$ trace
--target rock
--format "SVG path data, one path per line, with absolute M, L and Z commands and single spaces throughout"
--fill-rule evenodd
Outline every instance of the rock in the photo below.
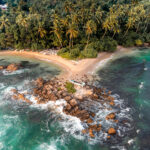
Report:
M 112 106 L 116 105 L 115 104 L 112 100 L 109 104 Z
M 113 128 L 109 128 L 108 133 L 109 134 L 111 135 L 116 134 L 116 130 Z
M 22 100 L 26 100 L 25 99 L 24 95 L 19 93 L 17 96 L 18 96 L 18 99 Z
M 93 97 L 94 99 L 98 99 L 100 97 L 96 94 L 94 94 Z
M 49 95 L 49 99 L 53 101 L 56 101 L 57 99 L 56 95 L 52 93 Z
M 115 98 L 111 96 L 108 96 L 107 99 L 111 101 L 115 100 Z
M 93 90 L 86 90 L 86 95 L 88 96 L 92 96 L 93 94 Z
M 92 112 L 90 115 L 93 117 L 95 117 L 95 113 Z
M 66 110 L 71 110 L 71 105 L 67 103 L 66 108 L 65 106 Z
M 89 124 L 93 123 L 93 121 L 90 117 L 87 121 L 88 125 Z
M 15 71 L 19 69 L 19 65 L 15 64 L 11 64 L 7 66 L 6 70 L 10 72 L 11 72 Z
M 110 139 L 111 137 L 112 136 L 107 136 L 107 139 Z
M 115 114 L 113 113 L 111 113 L 106 116 L 106 120 L 113 119 L 115 119 Z
M 35 84 L 39 87 L 42 87 L 44 83 L 44 82 L 43 78 L 38 78 L 35 82 L 37 83 Z
M 94 138 L 95 137 L 93 133 L 93 130 L 91 129 L 89 129 L 89 134 L 91 138 Z
M 67 96 L 64 98 L 66 101 L 70 101 L 71 100 L 71 96 Z
M 2 70 L 6 68 L 5 66 L 0 66 L 0 70 Z
M 77 103 L 76 99 L 72 99 L 71 101 L 70 99 L 70 105 L 74 107 L 75 105 L 76 107 Z

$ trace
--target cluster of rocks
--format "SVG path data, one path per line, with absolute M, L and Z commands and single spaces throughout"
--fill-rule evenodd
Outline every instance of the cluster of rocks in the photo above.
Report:
M 12 63 L 14 64 L 11 64 L 7 66 L 0 66 L 0 70 L 2 70 L 6 69 L 6 71 L 11 72 L 18 70 L 22 67 L 20 66 L 22 65 L 18 64 Z
M 65 86 L 65 84 L 62 80 L 55 78 L 53 80 L 45 81 L 41 78 L 38 78 L 35 82 L 36 86 L 33 91 L 34 96 L 36 97 L 37 103 L 46 103 L 49 101 L 55 101 L 59 99 L 63 99 L 66 101 L 66 105 L 63 110 L 67 115 L 69 115 L 77 117 L 83 122 L 86 122 L 88 126 L 89 127 L 82 131 L 83 134 L 87 133 L 93 138 L 95 137 L 94 132 L 98 132 L 102 129 L 102 125 L 100 124 L 94 124 L 94 121 L 95 113 L 87 110 L 82 107 L 81 108 L 81 103 L 87 99 L 92 99 L 93 101 L 97 101 L 101 103 L 106 103 L 110 105 L 110 106 L 114 106 L 115 105 L 114 101 L 114 97 L 111 96 L 111 91 L 106 92 L 106 89 L 102 88 L 98 88 L 94 86 L 88 85 L 86 83 L 85 87 L 83 87 L 87 92 L 83 95 L 79 97 L 75 94 L 71 93 L 68 92 Z M 107 116 L 106 115 L 106 120 L 114 120 L 117 124 L 118 120 L 115 120 L 115 113 L 112 113 Z M 114 128 L 110 128 L 107 132 L 111 135 L 116 134 L 116 130 Z
M 10 91 L 14 93 L 13 94 L 12 99 L 19 100 L 21 100 L 30 104 L 32 104 L 32 102 L 30 100 L 26 98 L 24 94 L 20 93 L 15 89 L 13 89 Z
M 70 93 L 67 91 L 66 84 L 61 80 L 57 78 L 55 78 L 52 80 L 45 81 L 43 78 L 38 78 L 34 83 L 35 86 L 32 94 L 36 97 L 35 99 L 37 102 L 37 104 L 44 104 L 50 101 L 56 101 L 60 99 L 64 99 L 66 101 L 66 105 L 63 109 L 63 112 L 68 115 L 74 116 L 80 119 L 82 122 L 87 124 L 87 127 L 83 130 L 82 131 L 83 134 L 87 134 L 92 138 L 94 138 L 96 132 L 100 132 L 103 128 L 101 124 L 94 123 L 94 119 L 95 115 L 94 111 L 88 110 L 83 107 L 81 107 L 81 104 L 87 99 L 91 99 L 92 101 L 96 101 L 100 103 L 106 103 L 111 106 L 111 107 L 115 105 L 114 101 L 114 97 L 111 96 L 111 92 L 110 91 L 106 92 L 106 89 L 102 88 L 98 88 L 92 85 L 87 85 L 87 84 L 83 87 L 86 92 L 82 95 L 81 94 L 79 98 L 76 94 L 77 93 Z M 25 95 L 18 92 L 16 91 L 18 90 L 13 89 L 12 91 L 14 94 L 12 98 L 18 100 L 22 100 L 30 104 L 33 102 L 31 102 L 26 97 L 25 99 Z M 111 113 L 107 115 L 105 119 L 107 120 L 111 120 L 117 123 L 119 121 L 115 119 L 116 117 L 115 113 Z M 106 132 L 110 135 L 108 137 L 109 139 L 111 134 L 112 135 L 116 134 L 116 130 L 112 127 L 107 130 Z M 78 89 L 80 89 L 79 86 Z

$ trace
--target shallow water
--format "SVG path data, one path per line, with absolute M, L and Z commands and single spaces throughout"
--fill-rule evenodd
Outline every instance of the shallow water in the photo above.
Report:
M 149 125 L 150 121 L 148 116 L 150 103 L 149 102 L 150 97 L 149 92 L 150 80 L 149 82 L 150 68 L 150 50 L 144 50 L 140 51 L 136 51 L 134 54 L 125 56 L 114 60 L 109 63 L 97 73 L 103 78 L 96 84 L 102 85 L 113 91 L 114 94 L 120 94 L 120 98 L 116 95 L 116 103 L 122 108 L 114 111 L 119 111 L 117 116 L 120 121 L 126 117 L 130 121 L 123 126 L 120 122 L 117 133 L 121 136 L 115 136 L 111 142 L 107 141 L 102 142 L 105 135 L 100 135 L 97 137 L 97 141 L 90 141 L 88 137 L 81 135 L 79 131 L 81 131 L 83 127 L 79 119 L 67 116 L 62 113 L 62 107 L 58 107 L 57 112 L 55 107 L 55 105 L 62 106 L 65 101 L 59 100 L 56 105 L 52 102 L 48 104 L 38 106 L 34 104 L 30 106 L 25 103 L 11 100 L 11 88 L 16 88 L 21 92 L 30 91 L 32 86 L 30 82 L 38 77 L 51 78 L 60 73 L 60 69 L 55 66 L 45 62 L 36 59 L 26 58 L 15 56 L 0 56 L 0 65 L 8 64 L 12 62 L 18 62 L 25 66 L 23 69 L 10 74 L 4 71 L 0 71 L 0 150 L 49 150 L 110 150 L 108 149 L 118 150 L 128 149 L 135 150 L 147 150 L 150 148 L 149 144 L 150 130 Z M 108 112 L 100 110 L 97 113 L 98 119 L 103 119 Z M 106 127 L 112 123 L 104 122 Z M 27 98 L 31 100 L 35 98 L 32 96 Z M 93 109 L 99 108 L 93 104 Z M 143 59 L 147 60 L 143 63 Z M 100 136 L 104 137 L 99 139 Z

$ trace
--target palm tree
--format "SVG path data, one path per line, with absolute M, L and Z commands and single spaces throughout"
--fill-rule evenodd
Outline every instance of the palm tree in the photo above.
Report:
M 38 33 L 39 33 L 41 38 L 44 38 L 47 33 L 45 29 L 41 27 L 38 28 Z
M 52 29 L 51 33 L 52 32 L 53 32 L 55 36 L 56 36 L 59 41 L 61 48 L 63 46 L 62 41 L 62 35 L 63 31 L 62 31 L 60 26 L 54 21 Z
M 6 15 L 4 15 L 0 17 L 0 27 L 1 31 L 2 29 L 7 27 L 8 23 L 8 19 Z
M 87 44 L 87 46 L 91 35 L 94 33 L 96 33 L 97 29 L 97 25 L 96 24 L 93 20 L 89 20 L 86 24 L 86 28 L 85 26 L 86 30 L 86 34 L 88 37 Z
M 21 14 L 19 14 L 16 18 L 16 22 L 20 27 L 20 25 L 26 28 L 27 30 L 28 25 L 28 21 L 26 17 Z
M 76 25 L 74 24 L 69 24 L 69 27 L 66 33 L 66 35 L 69 35 L 70 43 L 69 41 L 69 46 L 70 48 L 73 47 L 73 40 L 75 37 L 76 39 L 79 33 Z

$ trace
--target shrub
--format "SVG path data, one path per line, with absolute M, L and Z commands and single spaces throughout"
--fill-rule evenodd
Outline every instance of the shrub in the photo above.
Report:
M 66 82 L 66 85 L 65 86 L 68 92 L 71 93 L 75 93 L 76 91 L 75 87 L 74 89 L 74 84 L 73 84 L 70 82 Z
M 143 34 L 143 36 L 144 42 L 149 43 L 150 43 L 150 34 L 147 33 Z
M 78 58 L 80 54 L 80 49 L 78 48 L 73 48 L 75 49 L 71 49 L 70 52 L 70 57 L 73 58 Z
M 142 46 L 143 45 L 143 41 L 139 39 L 137 39 L 136 41 L 135 39 L 135 44 L 138 46 Z
M 66 53 L 62 53 L 58 55 L 60 56 L 67 59 L 71 59 L 70 53 L 68 52 L 64 52 Z
M 93 49 L 95 48 L 87 48 L 81 52 L 80 58 L 93 58 L 97 57 L 98 54 L 96 50 Z
M 62 48 L 62 50 L 61 48 L 57 54 L 60 55 L 69 51 L 69 49 L 67 48 Z
M 110 37 L 106 37 L 100 41 L 101 43 L 101 49 L 102 47 L 101 51 L 113 52 L 114 51 L 117 49 L 117 44 L 118 46 L 117 41 Z
M 88 46 L 88 48 L 92 48 L 98 52 L 103 51 L 103 46 L 101 42 L 99 41 L 95 41 L 97 42 L 91 42 Z

